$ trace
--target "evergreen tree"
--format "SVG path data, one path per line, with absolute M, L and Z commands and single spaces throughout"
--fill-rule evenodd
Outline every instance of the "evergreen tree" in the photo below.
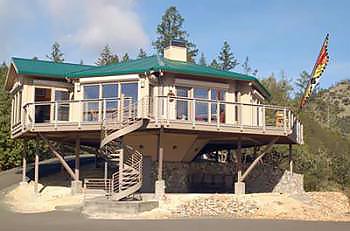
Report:
M 64 60 L 64 52 L 63 54 L 60 48 L 60 44 L 58 42 L 54 42 L 54 44 L 52 46 L 51 53 L 48 55 L 46 55 L 47 58 L 54 62 L 58 63 L 62 63 Z
M 216 59 L 213 59 L 210 65 L 210 67 L 217 69 L 220 69 L 220 65 L 217 61 Z
M 247 56 L 243 64 L 242 65 L 243 70 L 245 74 L 250 75 L 250 74 L 254 76 L 256 76 L 258 72 L 258 70 L 256 69 L 252 70 L 254 69 L 249 65 L 249 57 Z
M 295 83 L 296 87 L 296 91 L 295 93 L 297 97 L 302 97 L 304 93 L 306 87 L 310 78 L 309 74 L 305 71 L 302 71 L 297 79 L 296 79 Z
M 82 58 L 80 61 L 80 65 L 84 65 L 84 62 Z
M 113 54 L 111 47 L 107 44 L 102 50 L 99 58 L 97 60 L 95 65 L 102 66 L 114 63 L 118 63 L 119 61 L 119 60 L 118 56 Z
M 35 56 L 31 59 L 34 60 L 38 60 L 38 58 L 39 57 Z
M 171 40 L 175 39 L 179 39 L 184 40 L 187 48 L 187 60 L 190 62 L 195 62 L 195 58 L 198 54 L 198 50 L 194 44 L 188 40 L 189 34 L 183 29 L 183 25 L 184 19 L 178 11 L 175 6 L 172 6 L 167 9 L 162 17 L 160 24 L 157 27 L 156 32 L 158 35 L 157 39 L 153 43 L 154 48 L 158 51 L 159 54 L 163 54 L 163 51 L 165 47 L 169 46 Z
M 122 62 L 126 62 L 130 60 L 128 53 L 125 53 L 123 57 L 122 58 Z
M 222 70 L 228 71 L 234 69 L 239 63 L 231 51 L 231 48 L 228 42 L 224 40 L 224 44 L 220 52 L 220 54 L 218 58 L 220 62 L 220 66 Z
M 139 50 L 139 53 L 137 57 L 139 58 L 143 58 L 147 57 L 147 53 L 145 51 L 145 49 L 144 51 L 141 47 Z
M 203 52 L 202 52 L 199 60 L 199 64 L 203 66 L 207 66 L 206 59 Z

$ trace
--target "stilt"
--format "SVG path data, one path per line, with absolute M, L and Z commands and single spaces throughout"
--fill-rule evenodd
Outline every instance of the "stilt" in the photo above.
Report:
M 237 166 L 237 181 L 234 186 L 235 186 L 234 191 L 235 189 L 235 194 L 245 194 L 245 184 L 242 180 L 242 150 L 241 152 L 242 146 L 241 137 L 238 138 L 236 154 L 237 163 L 236 168 Z
M 24 152 L 22 156 L 22 182 L 20 183 L 25 184 L 27 183 L 26 174 L 26 163 L 27 149 L 28 151 L 27 147 L 27 143 L 28 142 L 24 141 Z
M 38 195 L 38 188 L 39 172 L 39 159 L 38 150 L 36 150 L 35 157 L 35 164 L 34 175 L 35 173 L 34 180 L 34 191 L 35 195 Z
M 289 154 L 288 158 L 289 156 L 288 160 L 289 158 L 289 163 L 290 173 L 293 174 L 293 165 L 292 150 L 292 144 L 289 144 Z
M 75 178 L 71 183 L 71 192 L 72 194 L 81 193 L 82 191 L 82 183 L 79 179 L 80 171 L 80 137 L 78 136 L 76 137 L 75 148 Z
M 80 168 L 80 139 L 78 136 L 76 140 L 75 155 L 75 172 L 76 180 L 79 180 Z
M 165 191 L 165 182 L 163 179 L 163 173 L 162 175 L 163 169 L 163 160 L 164 150 L 161 144 L 161 133 L 163 132 L 163 128 L 162 127 L 158 137 L 158 177 L 156 182 L 155 183 L 155 191 L 156 197 L 157 199 L 161 199 L 164 197 Z

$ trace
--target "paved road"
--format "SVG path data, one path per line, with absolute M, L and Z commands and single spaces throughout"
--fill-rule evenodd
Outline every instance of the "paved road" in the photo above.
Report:
M 350 223 L 324 222 L 288 221 L 264 220 L 221 219 L 194 219 L 172 220 L 134 220 L 130 221 L 120 220 L 96 220 L 88 219 L 78 212 L 63 212 L 59 211 L 37 214 L 19 214 L 9 211 L 4 205 L 0 203 L 0 231 L 24 230 L 29 231 L 76 231 L 85 230 L 89 231 L 106 230 L 126 230 L 135 231 L 140 230 L 145 231 L 149 230 L 156 231 L 174 230 L 179 231 L 207 231 L 222 231 L 227 230 L 234 231 L 238 231 L 242 230 L 247 231 L 253 230 L 266 231 L 278 230 L 279 231 L 313 231 L 337 231 L 339 230 L 350 231 Z M 14 183 L 18 183 L 21 178 L 20 173 L 16 169 L 5 173 L 0 173 L 0 190 Z

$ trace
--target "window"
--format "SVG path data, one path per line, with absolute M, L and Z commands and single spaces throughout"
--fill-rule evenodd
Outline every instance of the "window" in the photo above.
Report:
M 189 88 L 181 87 L 176 87 L 176 95 L 181 98 L 176 100 L 176 119 L 184 120 L 188 120 L 189 118 L 189 114 L 188 116 L 189 109 L 188 111 L 189 104 L 187 99 L 180 99 L 183 98 L 188 98 L 189 96 Z
M 208 118 L 209 110 L 208 111 L 209 104 L 207 100 L 209 99 L 209 92 L 207 88 L 194 88 L 194 98 L 196 99 L 195 110 L 195 118 L 197 121 L 201 121 L 208 122 Z M 201 99 L 205 99 L 203 100 L 201 102 Z
M 114 113 L 117 111 L 118 103 L 118 98 L 117 100 L 118 94 L 118 84 L 103 84 L 102 87 L 102 98 L 105 99 L 105 103 L 106 109 L 105 108 L 106 114 L 106 118 L 112 118 Z
M 87 85 L 89 86 L 84 86 L 84 99 L 89 101 L 84 102 L 83 105 L 83 117 L 84 121 L 98 121 L 99 119 L 99 104 L 100 104 L 98 100 L 99 98 L 100 93 L 100 89 L 99 85 Z
M 219 105 L 218 105 L 217 101 L 225 101 L 225 96 L 224 98 L 225 93 L 223 90 L 219 89 L 212 88 L 211 91 L 211 100 L 216 102 L 212 102 L 211 105 L 211 121 L 213 122 L 217 122 L 217 116 L 219 115 L 219 119 L 220 123 L 225 123 L 225 104 L 223 104 L 219 102 Z M 219 106 L 219 113 L 218 115 L 217 111 Z
M 35 88 L 35 92 L 34 99 L 35 102 L 42 102 L 41 104 L 37 105 L 35 105 L 35 123 L 45 123 L 50 122 L 51 116 L 50 117 L 51 111 L 51 89 L 47 88 Z
M 69 91 L 55 90 L 55 100 L 57 103 L 57 120 L 60 121 L 69 121 L 69 103 L 61 102 L 64 101 L 68 101 L 69 99 Z

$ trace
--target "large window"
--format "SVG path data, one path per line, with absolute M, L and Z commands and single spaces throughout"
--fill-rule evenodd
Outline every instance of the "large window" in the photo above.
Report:
M 103 84 L 102 87 L 102 98 L 105 99 L 105 104 L 106 108 L 105 113 L 106 111 L 106 118 L 112 118 L 116 111 L 118 106 L 118 99 L 117 101 L 118 93 L 118 84 L 114 83 L 110 84 Z
M 104 117 L 109 118 L 113 118 L 116 114 L 117 111 L 120 106 L 119 99 L 122 95 L 126 98 L 124 102 L 124 106 L 126 106 L 132 102 L 136 102 L 138 99 L 138 82 L 124 82 L 122 83 L 109 83 L 89 85 L 84 86 L 84 116 L 84 121 L 99 121 Z M 107 114 L 102 114 L 105 112 Z
M 189 96 L 189 92 L 190 88 L 182 87 L 176 87 L 176 95 L 181 98 L 176 100 L 176 119 L 184 120 L 188 120 L 189 118 L 189 111 L 188 106 L 189 108 L 189 103 L 187 99 L 180 99 L 183 98 L 188 98 Z
M 195 118 L 197 121 L 201 121 L 208 122 L 208 116 L 209 112 L 208 108 L 209 104 L 208 102 L 209 96 L 209 90 L 206 88 L 194 88 L 193 93 L 195 100 L 196 98 L 195 111 Z
M 51 103 L 49 103 L 51 100 L 51 89 L 47 88 L 35 88 L 35 92 L 34 99 L 35 102 L 44 102 L 37 105 L 35 105 L 35 122 L 38 123 L 46 123 L 50 122 L 51 118 Z
M 22 110 L 22 91 L 16 91 L 18 92 L 14 94 L 12 100 L 12 112 L 11 117 L 12 125 L 16 125 L 20 123 L 21 122 Z
M 89 86 L 84 86 L 84 101 L 85 99 L 83 106 L 84 110 L 83 111 L 83 115 L 84 121 L 97 121 L 99 120 L 100 110 L 100 102 L 98 101 L 100 93 L 100 86 L 98 85 L 87 85 Z
M 69 100 L 69 93 L 68 91 L 56 90 L 55 93 L 55 100 L 57 103 L 57 120 L 60 121 L 69 121 L 69 103 L 63 102 Z
M 219 115 L 219 119 L 220 123 L 225 123 L 225 106 L 223 103 L 219 103 L 225 100 L 224 96 L 225 92 L 223 90 L 219 89 L 212 88 L 211 91 L 211 100 L 216 102 L 212 102 L 211 105 L 211 121 L 216 123 Z M 219 114 L 218 112 L 219 109 Z

